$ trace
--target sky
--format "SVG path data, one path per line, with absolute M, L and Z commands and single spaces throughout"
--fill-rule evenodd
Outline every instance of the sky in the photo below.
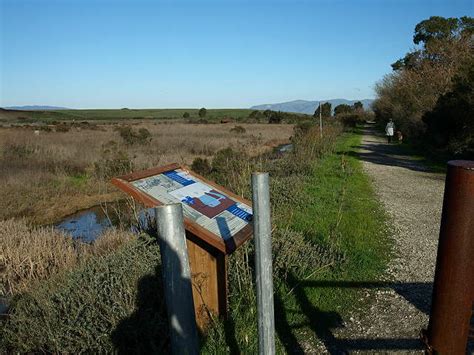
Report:
M 417 23 L 434 15 L 447 17 L 474 16 L 474 0 L 419 1 L 415 0 L 341 1 L 236 1 L 82 0 L 0 0 L 0 107 L 19 105 L 50 105 L 74 108 L 191 108 L 196 107 L 219 108 L 245 108 L 253 105 L 303 99 L 310 100 L 340 98 L 355 99 L 374 98 L 374 84 L 392 70 L 390 65 L 414 46 L 412 40 L 414 28 Z

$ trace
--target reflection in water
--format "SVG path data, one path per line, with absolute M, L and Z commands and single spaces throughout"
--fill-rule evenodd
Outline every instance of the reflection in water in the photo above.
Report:
M 101 206 L 95 206 L 89 209 L 80 211 L 72 215 L 66 217 L 59 223 L 55 225 L 56 228 L 69 234 L 75 239 L 79 239 L 84 242 L 92 242 L 101 235 L 104 230 L 110 227 L 122 225 L 128 227 L 132 232 L 137 233 L 148 230 L 152 225 L 152 221 L 154 221 L 154 209 L 144 209 L 138 212 L 138 222 L 131 212 L 131 208 L 126 204 L 122 203 L 114 206 L 115 207 L 106 214 Z

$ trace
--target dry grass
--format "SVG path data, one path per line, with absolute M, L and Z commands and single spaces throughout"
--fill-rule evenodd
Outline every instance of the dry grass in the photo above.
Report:
M 20 220 L 11 219 L 0 222 L 0 296 L 10 295 L 25 291 L 37 281 L 46 279 L 52 275 L 64 270 L 70 269 L 92 256 L 104 255 L 118 248 L 125 243 L 136 237 L 130 233 L 111 229 L 107 231 L 92 244 L 78 243 L 65 234 L 50 227 L 32 227 L 24 219 Z
M 34 128 L 0 128 L 0 220 L 15 217 L 24 217 L 36 223 L 51 223 L 63 216 L 102 202 L 115 200 L 121 196 L 109 185 L 109 177 L 100 168 L 115 164 L 118 158 L 122 162 L 126 162 L 126 167 L 136 170 L 175 162 L 189 164 L 197 157 L 212 157 L 218 150 L 229 147 L 245 152 L 250 155 L 256 155 L 288 140 L 292 133 L 293 125 L 239 124 L 245 128 L 246 133 L 231 132 L 234 124 L 197 124 L 165 122 L 145 122 L 133 123 L 133 129 L 146 128 L 151 132 L 151 143 L 127 145 L 116 130 L 117 125 L 113 124 L 72 127 L 66 132 L 53 132 L 40 131 L 39 136 L 34 133 Z

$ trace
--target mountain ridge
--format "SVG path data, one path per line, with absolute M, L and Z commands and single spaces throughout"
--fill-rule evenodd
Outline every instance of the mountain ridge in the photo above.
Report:
M 15 106 L 3 107 L 3 108 L 8 110 L 29 111 L 45 111 L 64 110 L 69 110 L 69 108 L 63 107 L 52 106 L 44 105 L 26 105 L 24 106 Z

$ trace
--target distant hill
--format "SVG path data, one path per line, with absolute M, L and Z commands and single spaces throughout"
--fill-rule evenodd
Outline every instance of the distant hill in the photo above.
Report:
M 315 101 L 299 100 L 295 100 L 287 102 L 271 104 L 267 104 L 252 106 L 251 109 L 256 110 L 267 110 L 267 109 L 275 111 L 292 112 L 310 114 L 314 114 L 315 111 L 319 104 L 319 100 Z M 331 99 L 329 100 L 321 100 L 321 104 L 322 103 L 328 102 L 332 104 L 332 109 L 337 106 L 341 104 L 346 104 L 351 105 L 357 101 L 361 101 L 365 109 L 370 109 L 370 106 L 374 100 L 372 99 L 353 100 L 341 99 Z
M 32 105 L 30 106 L 19 106 L 3 107 L 6 109 L 12 110 L 31 111 L 44 111 L 63 110 L 67 110 L 69 109 L 64 107 L 50 106 L 38 106 Z

